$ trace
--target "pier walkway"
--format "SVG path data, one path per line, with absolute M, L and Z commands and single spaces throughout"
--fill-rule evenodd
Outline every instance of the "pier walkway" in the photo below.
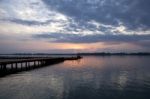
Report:
M 56 64 L 62 62 L 66 60 L 76 60 L 82 58 L 80 57 L 76 56 L 78 57 L 65 57 L 51 58 L 47 58 L 43 57 L 42 59 L 42 57 L 38 58 L 22 59 L 21 58 L 19 59 L 12 59 L 0 61 L 0 76 L 4 76 L 5 75 L 19 72 L 24 71 L 30 70 L 33 69 L 42 67 L 47 66 L 52 64 Z

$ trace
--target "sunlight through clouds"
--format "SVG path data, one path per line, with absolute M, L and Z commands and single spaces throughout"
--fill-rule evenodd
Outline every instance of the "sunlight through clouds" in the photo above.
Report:
M 112 44 L 118 48 L 120 43 L 128 43 L 129 45 L 138 46 L 143 50 L 149 50 L 148 43 L 150 42 L 149 37 L 150 39 L 150 29 L 149 14 L 148 5 L 149 1 L 142 2 L 141 0 L 136 1 L 136 0 L 131 1 L 129 0 L 122 0 L 118 1 L 112 0 L 76 0 L 78 1 L 72 0 L 0 0 L 0 34 L 2 39 L 8 39 L 10 38 L 19 43 L 22 40 L 28 40 L 32 43 L 34 41 L 42 42 L 42 44 L 47 43 L 51 44 L 68 43 L 73 44 L 72 49 L 79 49 L 73 43 L 81 44 L 89 44 L 90 43 L 94 44 L 101 43 L 105 43 L 104 48 L 108 45 Z M 113 45 L 109 50 L 114 49 Z M 100 48 L 97 47 L 96 51 L 98 51 Z M 86 49 L 84 46 L 85 50 L 89 47 L 86 45 Z M 45 49 L 51 49 L 50 47 Z M 15 47 L 15 42 L 14 45 Z

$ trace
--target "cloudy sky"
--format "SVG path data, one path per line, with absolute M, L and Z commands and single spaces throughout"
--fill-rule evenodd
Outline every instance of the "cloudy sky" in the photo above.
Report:
M 88 52 L 103 52 L 101 51 L 110 52 L 140 52 L 138 51 L 150 52 L 150 6 L 150 0 L 0 0 L 0 53 L 19 53 L 30 52 L 37 53 L 35 52 L 58 53 L 65 53 Z

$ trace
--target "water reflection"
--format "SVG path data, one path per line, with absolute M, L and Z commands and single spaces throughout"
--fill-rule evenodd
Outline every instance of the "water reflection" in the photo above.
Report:
M 130 56 L 122 57 L 124 56 L 100 57 L 96 57 L 84 57 L 83 59 L 76 61 L 66 61 L 63 63 L 52 66 L 21 73 L 21 74 L 12 75 L 4 78 L 0 78 L 0 99 L 101 99 L 99 98 L 106 99 L 143 99 L 148 99 L 150 96 L 149 94 L 150 90 L 150 71 L 149 73 L 150 68 L 149 64 L 150 64 L 149 57 L 139 57 L 135 56 L 129 57 Z
M 69 68 L 67 69 L 71 68 L 75 68 L 73 69 L 78 68 L 76 69 L 81 68 L 83 68 L 81 69 L 89 67 L 92 68 L 94 67 L 99 68 L 104 65 L 103 57 L 102 59 L 99 59 L 95 57 L 83 57 L 85 58 L 75 61 L 77 60 L 73 61 L 65 61 L 63 67 L 64 68 Z

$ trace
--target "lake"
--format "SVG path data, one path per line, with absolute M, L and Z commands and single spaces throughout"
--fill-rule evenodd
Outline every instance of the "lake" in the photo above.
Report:
M 65 62 L 33 70 L 10 75 L 0 78 L 0 99 L 150 99 L 150 56 L 86 56 L 81 59 L 73 61 L 65 61 Z

